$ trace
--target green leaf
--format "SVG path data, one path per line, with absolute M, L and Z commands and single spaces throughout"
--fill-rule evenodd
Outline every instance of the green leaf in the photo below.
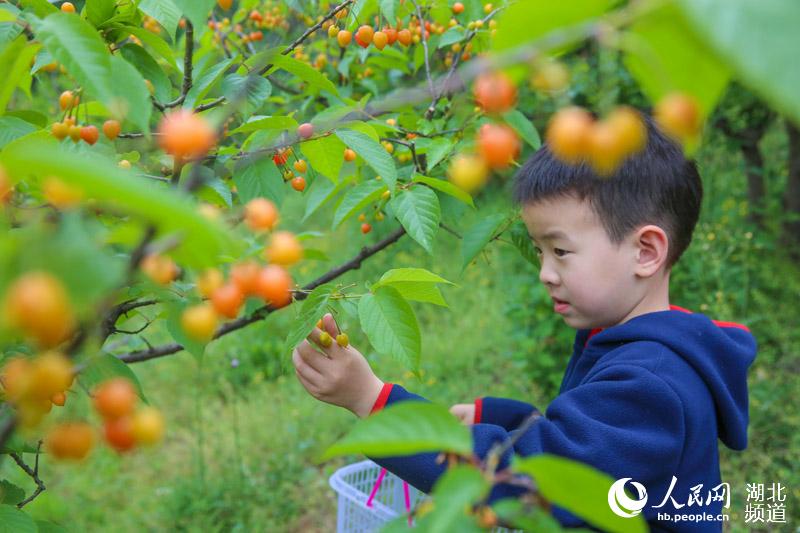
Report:
M 25 491 L 21 488 L 6 480 L 0 480 L 0 504 L 15 505 L 25 499 Z
M 423 176 L 419 174 L 415 174 L 412 181 L 423 183 L 433 188 L 451 196 L 469 205 L 474 208 L 475 206 L 471 195 L 448 181 L 441 179 Z
M 338 129 L 335 133 L 343 142 L 365 160 L 372 169 L 385 180 L 390 190 L 394 189 L 397 179 L 397 171 L 393 159 L 379 143 L 364 133 L 346 129 Z
M 541 139 L 533 123 L 519 111 L 515 109 L 503 114 L 503 119 L 530 145 L 534 150 L 538 150 L 541 145 Z
M 424 530 L 432 533 L 454 531 L 454 526 L 467 516 L 465 511 L 481 500 L 488 492 L 490 487 L 480 470 L 472 466 L 464 465 L 456 465 L 445 472 L 437 481 L 433 488 L 433 498 L 435 505 L 433 512 L 425 516 Z M 459 527 L 458 531 L 463 531 Z
M 233 101 L 241 97 L 243 92 L 249 110 L 255 110 L 259 108 L 270 95 L 272 90 L 272 86 L 270 82 L 261 76 L 251 75 L 243 76 L 235 73 L 225 77 L 222 84 L 222 91 L 229 102 Z
M 60 10 L 55 6 L 46 0 L 20 0 L 20 6 L 27 8 L 31 8 L 36 16 L 42 19 L 52 13 L 56 13 Z
M 527 228 L 521 220 L 517 220 L 511 228 L 511 238 L 513 243 L 520 253 L 523 258 L 538 268 L 540 266 L 537 254 L 529 236 Z
M 466 31 L 463 27 L 459 26 L 455 26 L 447 30 L 441 37 L 437 48 L 442 48 L 453 44 L 462 41 L 466 35 Z
M 18 509 L 14 506 L 3 504 L 0 507 L 0 533 L 37 533 L 38 529 L 33 519 L 26 513 Z
M 36 34 L 53 57 L 66 68 L 84 90 L 104 102 L 110 102 L 114 95 L 110 85 L 114 80 L 112 71 L 111 56 L 105 44 L 98 35 L 96 30 L 84 20 L 72 14 L 57 12 L 46 17 L 36 28 Z
M 666 5 L 639 18 L 622 40 L 626 49 L 625 63 L 640 85 L 644 93 L 655 103 L 668 92 L 681 91 L 693 95 L 697 100 L 703 116 L 709 114 L 716 104 L 729 80 L 730 70 L 695 35 L 679 10 L 675 5 Z
M 13 180 L 26 179 L 31 176 L 39 178 L 49 175 L 57 175 L 66 183 L 79 187 L 102 205 L 108 205 L 151 222 L 162 232 L 178 234 L 180 245 L 172 254 L 179 261 L 193 267 L 211 266 L 217 264 L 221 256 L 237 255 L 243 244 L 233 239 L 231 233 L 224 227 L 203 217 L 196 208 L 196 204 L 185 196 L 139 177 L 118 167 L 115 161 L 107 159 L 96 153 L 87 152 L 77 153 L 51 140 L 24 137 L 6 146 L 0 156 Z M 48 158 L 40 157 L 47 152 Z
M 121 55 L 140 72 L 142 78 L 150 80 L 155 90 L 155 96 L 157 100 L 165 102 L 170 99 L 172 87 L 169 79 L 162 69 L 151 55 L 142 47 L 129 43 L 120 48 Z
M 396 6 L 397 0 L 380 0 L 380 9 L 381 13 L 390 25 L 396 25 Z
M 24 136 L 37 130 L 38 128 L 32 124 L 22 119 L 10 116 L 0 117 L 0 149 L 13 140 Z
M 390 286 L 384 286 L 378 288 L 375 292 L 364 295 L 359 302 L 359 317 L 363 329 L 374 348 L 380 353 L 390 355 L 418 374 L 421 346 L 421 341 L 419 327 L 412 308 L 409 304 L 396 289 Z
M 738 78 L 778 109 L 790 115 L 796 123 L 800 123 L 800 98 L 796 89 L 800 84 L 800 69 L 786 67 L 796 62 L 795 53 L 800 47 L 800 35 L 797 30 L 800 19 L 800 4 L 792 0 L 776 0 L 754 3 L 741 0 L 724 1 L 716 0 L 680 0 L 678 4 L 700 39 L 707 43 L 736 70 Z
M 437 138 L 430 143 L 425 152 L 426 156 L 426 170 L 429 172 L 443 159 L 453 150 L 454 144 L 452 140 L 444 138 Z
M 600 16 L 618 0 L 573 0 L 569 2 L 518 2 L 510 4 L 497 16 L 496 36 L 492 40 L 492 50 L 497 51 L 506 51 L 521 45 L 539 40 L 546 35 L 554 31 L 561 31 Z M 515 79 L 522 79 L 529 70 L 523 66 L 516 66 L 512 73 Z M 583 36 L 576 36 L 572 45 L 584 40 Z M 561 46 L 559 50 L 567 50 L 570 46 Z
M 100 27 L 105 22 L 115 15 L 116 0 L 87 0 L 84 7 L 84 13 L 93 26 Z
M 40 48 L 40 44 L 35 44 L 27 45 L 27 41 L 24 36 L 20 36 L 0 54 L 0 72 L 3 72 L 3 83 L 0 87 L 0 115 L 4 112 L 7 105 L 16 88 L 26 76 L 30 78 L 29 68 L 32 60 Z
M 368 180 L 353 188 L 345 195 L 342 201 L 337 208 L 334 215 L 333 228 L 337 227 L 368 205 L 379 200 L 382 194 L 386 190 L 386 185 L 380 181 L 374 180 Z
M 292 352 L 296 346 L 306 338 L 313 330 L 318 320 L 324 315 L 331 296 L 336 287 L 336 283 L 328 283 L 316 287 L 306 298 L 303 302 L 299 313 L 292 323 L 292 328 L 287 337 L 284 344 L 284 352 Z
M 245 204 L 254 198 L 261 197 L 269 199 L 279 207 L 282 203 L 286 192 L 283 179 L 279 170 L 272 160 L 267 157 L 256 157 L 239 159 L 233 174 L 233 178 L 241 204 Z
M 425 452 L 448 451 L 467 455 L 472 453 L 472 438 L 470 430 L 462 424 L 443 406 L 424 401 L 409 400 L 392 404 L 378 412 L 358 421 L 350 432 L 342 439 L 328 448 L 321 459 L 326 460 L 336 456 L 358 453 L 374 457 L 384 457 L 396 455 L 408 455 Z
M 645 532 L 649 529 L 642 515 L 638 515 L 632 518 L 622 518 L 613 513 L 608 504 L 609 491 L 615 480 L 609 476 L 591 467 L 569 459 L 549 454 L 542 454 L 525 458 L 513 457 L 512 470 L 533 476 L 540 493 L 548 500 L 581 518 L 590 524 L 605 531 L 616 532 Z
M 339 176 L 343 163 L 343 155 L 345 148 L 345 144 L 335 136 L 329 135 L 306 141 L 302 143 L 302 152 L 307 157 L 309 165 L 316 171 L 331 179 L 333 182 L 338 182 Z
M 166 311 L 166 328 L 175 341 L 179 344 L 194 357 L 196 361 L 202 362 L 208 342 L 204 342 L 198 341 L 188 336 L 183 329 L 181 322 L 182 313 L 190 306 L 196 303 L 176 299 L 166 303 L 164 306 Z
M 441 214 L 438 197 L 429 187 L 417 186 L 406 190 L 402 190 L 390 200 L 390 207 L 409 235 L 423 247 L 429 254 L 433 254 L 433 245 L 438 229 Z
M 178 70 L 175 56 L 170 47 L 163 39 L 151 32 L 143 28 L 118 24 L 112 24 L 110 27 L 135 36 L 155 52 L 156 57 L 160 57 L 166 60 L 173 69 Z
M 55 523 L 47 521 L 41 520 L 35 520 L 38 529 L 38 533 L 70 533 L 65 527 Z
M 173 0 L 176 5 L 192 23 L 198 34 L 205 26 L 210 14 L 213 9 L 215 4 L 215 0 Z
M 147 87 L 140 73 L 129 63 L 119 56 L 112 56 L 111 61 L 111 68 L 116 94 L 106 101 L 107 107 L 112 114 L 119 117 L 125 117 L 143 131 L 149 132 L 149 121 L 152 109 L 152 105 Z
M 230 132 L 231 134 L 251 132 L 261 130 L 269 130 L 273 129 L 282 130 L 293 130 L 297 128 L 298 124 L 294 118 L 287 116 L 259 116 L 252 116 L 247 122 Z M 303 144 L 304 148 L 308 142 Z
M 95 356 L 85 361 L 86 365 L 84 369 L 78 374 L 78 380 L 83 387 L 91 391 L 94 387 L 107 380 L 118 377 L 122 377 L 129 380 L 134 386 L 139 396 L 147 403 L 149 403 L 145 396 L 138 378 L 128 365 L 113 355 L 105 353 Z
M 488 243 L 494 237 L 496 233 L 506 220 L 506 215 L 502 214 L 494 214 L 483 219 L 466 231 L 462 239 L 462 272 L 469 264 Z
M 325 75 L 308 64 L 287 55 L 279 54 L 275 54 L 272 60 L 274 66 L 282 69 L 296 76 L 307 83 L 310 88 L 314 88 L 320 91 L 326 91 L 334 95 L 338 96 L 338 89 Z
M 304 222 L 317 210 L 332 199 L 341 191 L 350 184 L 350 180 L 343 180 L 337 184 L 335 184 L 327 178 L 322 177 L 314 180 L 309 188 L 306 198 L 306 206 L 302 221 Z
M 230 59 L 213 64 L 200 74 L 187 94 L 186 98 L 183 105 L 184 108 L 190 108 L 194 107 L 198 100 L 202 99 L 209 91 L 223 76 L 226 70 L 232 65 L 236 58 L 228 58 Z
M 453 283 L 429 271 L 419 268 L 400 268 L 388 271 L 371 287 L 373 291 L 379 287 L 388 285 L 394 287 L 406 300 L 410 300 L 447 306 L 436 284 L 441 283 L 453 284 Z
M 155 19 L 161 24 L 172 38 L 175 36 L 181 15 L 181 11 L 172 0 L 141 0 L 138 7 L 142 12 Z

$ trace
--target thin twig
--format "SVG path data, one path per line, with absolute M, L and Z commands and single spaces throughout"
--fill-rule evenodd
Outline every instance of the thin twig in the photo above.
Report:
M 171 108 L 180 105 L 184 102 L 187 95 L 192 86 L 192 73 L 193 51 L 194 46 L 193 39 L 194 32 L 192 23 L 187 18 L 186 22 L 185 37 L 184 72 L 183 81 L 180 96 L 174 100 L 163 105 L 164 108 Z
M 46 490 L 46 488 L 43 482 L 38 475 L 38 460 L 42 443 L 41 439 L 38 443 L 36 454 L 36 460 L 34 469 L 30 468 L 16 452 L 12 452 L 9 454 L 20 467 L 24 471 L 33 479 L 37 486 L 36 490 L 27 498 L 17 504 L 17 508 L 21 508 L 32 501 L 42 492 Z
M 412 5 L 414 6 L 420 27 L 421 41 L 423 45 L 424 55 L 424 61 L 427 81 L 431 98 L 435 99 L 436 95 L 432 78 L 428 53 L 428 47 L 426 35 L 427 31 L 425 27 L 425 22 L 422 15 L 421 9 L 415 0 L 411 0 Z

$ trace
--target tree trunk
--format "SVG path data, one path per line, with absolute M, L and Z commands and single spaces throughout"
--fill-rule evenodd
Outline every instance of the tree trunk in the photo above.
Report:
M 741 149 L 746 165 L 746 170 L 748 186 L 747 190 L 749 207 L 748 220 L 759 228 L 763 228 L 763 212 L 765 208 L 765 204 L 766 190 L 764 176 L 764 164 L 762 155 L 758 147 L 757 143 L 745 142 L 741 145 Z
M 791 255 L 795 260 L 800 260 L 800 129 L 787 120 L 786 125 L 788 140 L 788 173 L 786 186 L 783 197 L 783 207 L 784 221 L 782 231 L 782 242 L 788 248 Z

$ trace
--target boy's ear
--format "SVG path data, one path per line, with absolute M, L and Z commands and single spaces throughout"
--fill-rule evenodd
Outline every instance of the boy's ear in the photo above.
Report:
M 647 225 L 640 228 L 635 234 L 635 239 L 634 244 L 637 250 L 635 273 L 642 277 L 649 277 L 657 273 L 662 266 L 666 264 L 669 247 L 669 240 L 665 231 L 657 225 Z

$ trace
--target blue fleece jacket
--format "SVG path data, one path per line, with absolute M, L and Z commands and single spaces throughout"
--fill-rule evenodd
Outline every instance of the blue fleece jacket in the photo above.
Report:
M 654 531 L 722 531 L 721 522 L 677 522 L 658 519 L 658 514 L 721 514 L 724 501 L 708 497 L 710 491 L 720 495 L 720 473 L 717 438 L 734 451 L 747 448 L 748 403 L 747 372 L 756 355 L 756 340 L 744 325 L 714 320 L 673 305 L 670 310 L 639 315 L 625 323 L 604 329 L 577 331 L 572 354 L 557 397 L 500 461 L 499 470 L 509 465 L 512 452 L 524 457 L 539 453 L 551 453 L 587 463 L 616 479 L 628 478 L 645 486 L 649 498 L 641 513 Z M 471 425 L 475 454 L 483 459 L 493 444 L 515 435 L 519 426 L 536 408 L 529 403 L 505 398 L 484 397 L 476 399 L 475 425 Z M 446 467 L 436 463 L 437 453 L 371 459 L 424 492 L 429 492 Z M 396 384 L 387 383 L 372 410 L 406 400 L 428 401 Z M 490 495 L 490 502 L 518 495 L 520 490 L 507 484 L 495 484 Z M 580 519 L 555 505 L 553 515 L 565 526 L 587 526 Z M 698 493 L 703 503 L 689 502 L 693 487 L 702 484 Z M 673 475 L 677 478 L 670 492 Z M 657 509 L 669 493 L 670 498 Z

